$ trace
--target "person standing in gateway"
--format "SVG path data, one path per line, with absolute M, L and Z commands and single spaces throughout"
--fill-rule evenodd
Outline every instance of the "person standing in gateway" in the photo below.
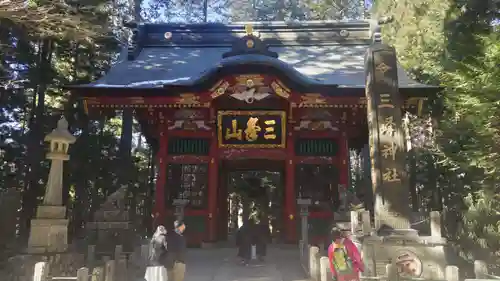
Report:
M 183 281 L 184 279 L 186 268 L 185 262 L 186 248 L 186 241 L 183 233 L 186 227 L 184 223 L 180 220 L 174 221 L 174 231 L 168 233 L 167 240 L 169 247 L 167 257 L 167 263 L 168 281 Z
M 167 232 L 164 226 L 160 225 L 157 228 L 155 233 L 150 241 L 149 248 L 148 267 L 147 267 L 144 279 L 147 281 L 167 281 L 168 274 L 166 269 L 163 265 L 164 260 L 168 250 L 166 238 Z

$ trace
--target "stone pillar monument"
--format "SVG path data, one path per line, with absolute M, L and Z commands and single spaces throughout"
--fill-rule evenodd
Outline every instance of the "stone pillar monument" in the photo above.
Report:
M 367 270 L 364 274 L 370 276 L 374 276 L 386 274 L 386 267 L 390 266 L 391 272 L 403 278 L 420 278 L 428 280 L 444 279 L 444 266 L 445 262 L 444 247 L 446 240 L 439 233 L 429 237 L 419 236 L 417 231 L 411 228 L 411 217 L 409 183 L 405 165 L 407 153 L 403 127 L 402 110 L 402 100 L 399 92 L 398 79 L 399 66 L 394 48 L 381 42 L 380 26 L 385 20 L 373 21 L 373 44 L 368 48 L 365 61 L 367 112 L 368 118 L 371 176 L 374 199 L 374 214 L 376 231 L 371 231 L 371 219 L 367 212 L 363 212 L 363 224 L 362 249 L 363 257 Z
M 398 83 L 398 67 L 395 49 L 381 42 L 380 33 L 374 32 L 374 43 L 368 48 L 365 61 L 366 83 L 366 92 L 371 168 L 372 185 L 374 197 L 375 225 L 377 229 L 391 230 L 393 232 L 410 232 L 410 216 L 409 185 L 405 168 L 406 154 L 404 133 L 402 123 L 402 103 Z
M 57 123 L 57 128 L 55 129 L 45 137 L 45 141 L 49 142 L 50 148 L 46 158 L 51 160 L 51 165 L 46 188 L 43 204 L 37 208 L 36 216 L 31 222 L 31 228 L 28 245 L 28 252 L 34 253 L 53 252 L 63 252 L 67 250 L 68 240 L 67 242 L 68 222 L 66 218 L 66 208 L 63 204 L 62 199 L 63 169 L 63 161 L 68 161 L 69 157 L 68 153 L 69 145 L 74 143 L 76 139 L 68 130 L 68 123 L 63 116 Z

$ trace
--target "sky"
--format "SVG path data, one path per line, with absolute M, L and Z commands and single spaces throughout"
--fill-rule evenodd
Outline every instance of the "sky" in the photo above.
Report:
M 218 12 L 213 7 L 218 5 L 218 2 L 225 0 L 208 0 L 208 9 L 207 22 L 226 22 L 228 17 L 225 17 Z M 182 15 L 181 8 L 177 13 L 174 8 L 173 11 L 169 11 L 170 17 L 168 20 L 170 22 L 185 23 L 189 23 L 189 18 Z M 167 20 L 164 15 L 166 14 L 164 6 L 160 8 L 153 12 L 160 16 L 153 21 L 157 22 L 166 22 Z M 143 5 L 143 10 L 151 9 L 155 2 L 159 1 L 163 2 L 170 1 L 168 0 L 144 0 Z M 371 9 L 374 0 L 363 0 L 366 9 Z M 252 1 L 250 0 L 230 0 L 227 2 L 236 1 Z M 204 0 L 200 0 L 191 2 L 202 3 Z M 148 22 L 154 20 L 147 19 Z M 179 16 L 171 16 L 176 14 Z M 300 4 L 301 1 L 302 0 L 298 0 Z M 252 19 L 247 19 L 250 21 Z

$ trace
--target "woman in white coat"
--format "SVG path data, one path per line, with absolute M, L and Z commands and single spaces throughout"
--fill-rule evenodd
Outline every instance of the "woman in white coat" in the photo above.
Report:
M 147 267 L 145 275 L 145 281 L 168 281 L 167 271 L 164 265 L 164 261 L 167 253 L 167 242 L 166 238 L 167 232 L 166 228 L 160 224 L 157 228 L 150 242 L 149 247 L 148 267 Z

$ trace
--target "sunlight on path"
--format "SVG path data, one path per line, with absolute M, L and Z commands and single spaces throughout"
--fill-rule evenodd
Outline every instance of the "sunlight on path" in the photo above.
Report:
M 186 281 L 305 281 L 306 279 L 298 260 L 298 251 L 291 249 L 283 249 L 271 248 L 266 261 L 262 263 L 252 263 L 247 266 L 240 265 L 236 256 L 236 249 L 190 250 L 188 255 Z

